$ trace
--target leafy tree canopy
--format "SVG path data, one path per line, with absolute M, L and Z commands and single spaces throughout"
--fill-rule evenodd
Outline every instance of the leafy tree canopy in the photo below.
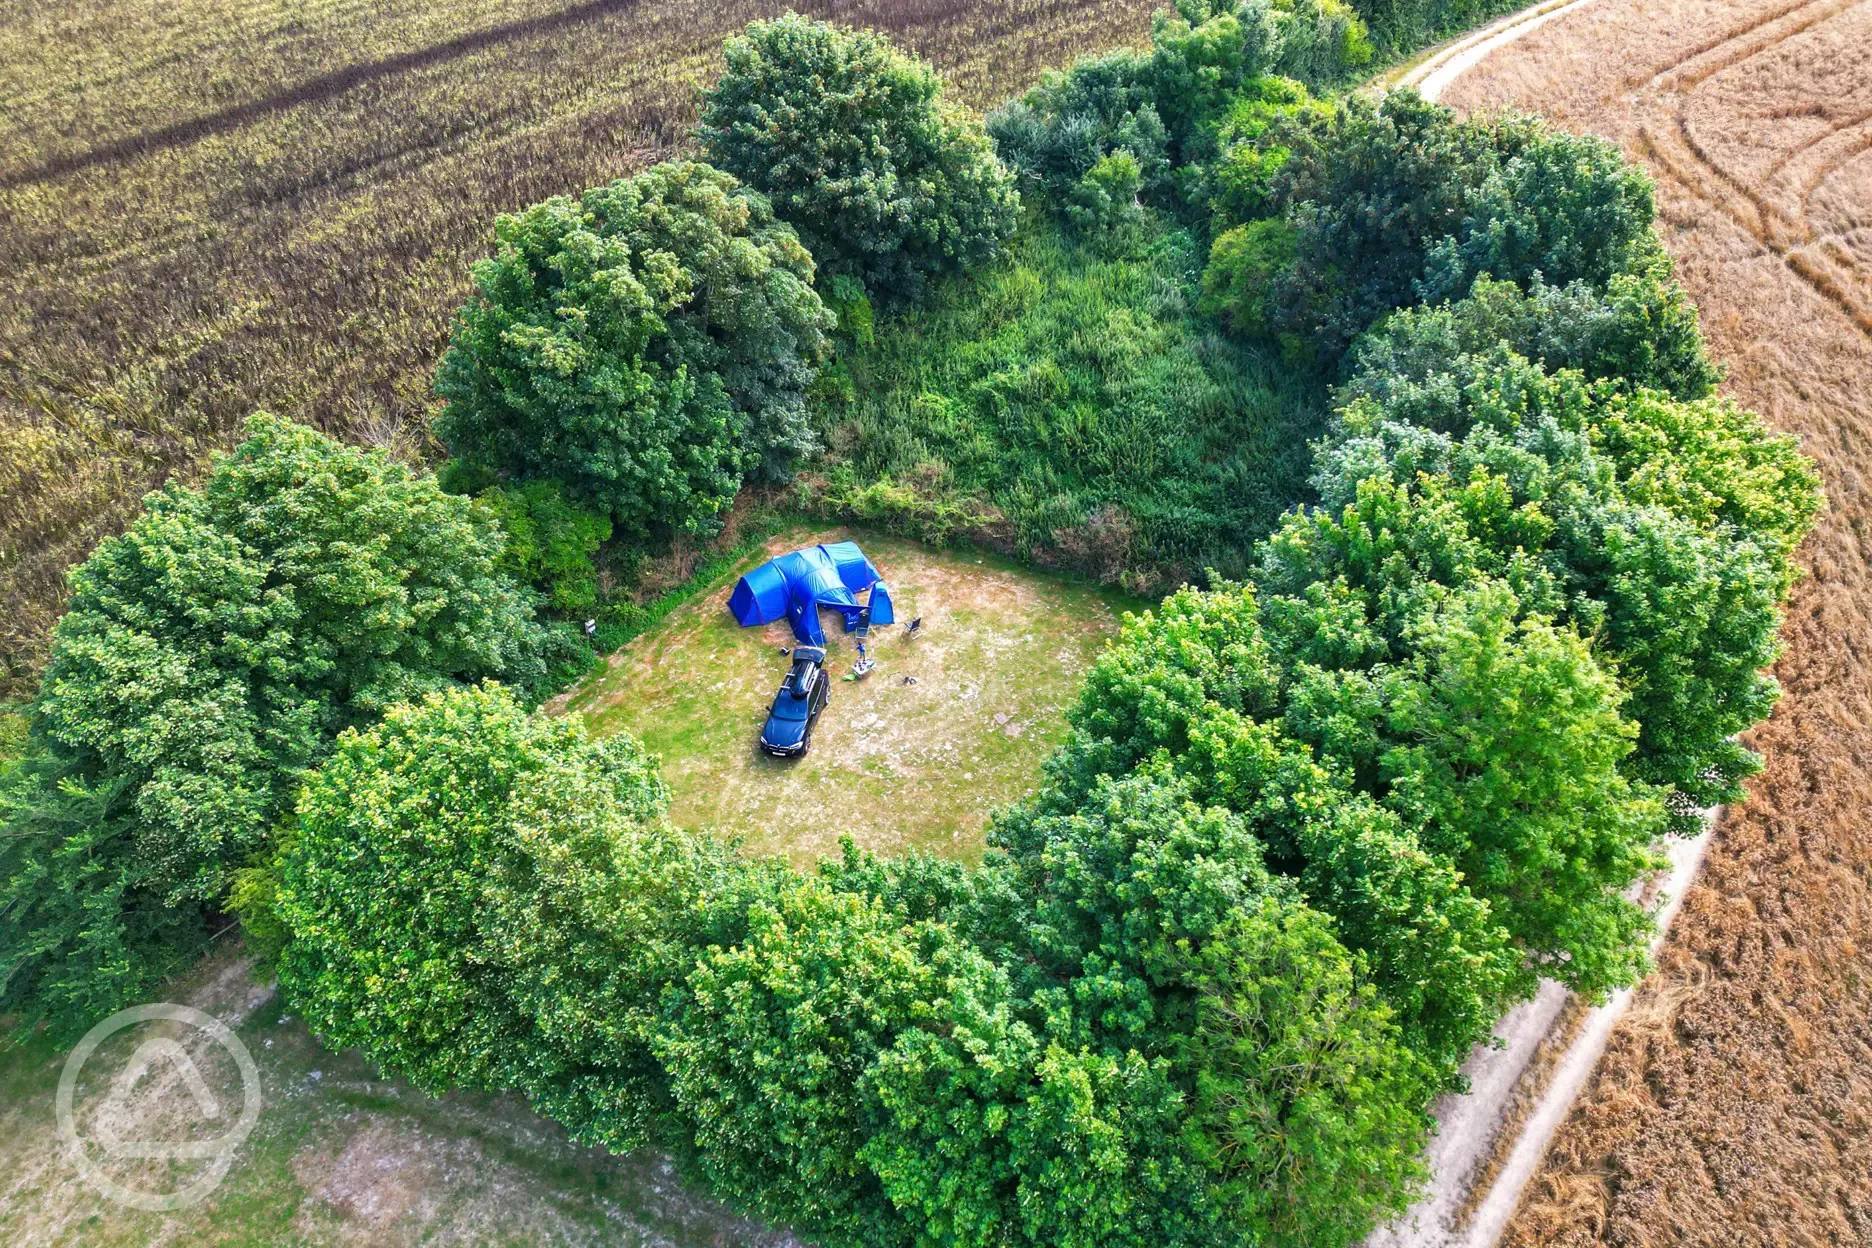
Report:
M 1448 585 L 1476 571 L 1509 579 L 1528 602 L 1600 639 L 1631 695 L 1625 711 L 1639 725 L 1638 745 L 1625 770 L 1636 779 L 1672 787 L 1676 826 L 1687 830 L 1702 805 L 1733 800 L 1757 762 L 1730 737 L 1766 714 L 1777 692 L 1765 670 L 1777 653 L 1778 603 L 1798 572 L 1792 555 L 1820 505 L 1816 476 L 1792 439 L 1768 432 L 1757 418 L 1718 396 L 1684 403 L 1660 393 L 1586 381 L 1577 373 L 1548 374 L 1502 347 L 1493 353 L 1450 360 L 1449 371 L 1389 381 L 1387 401 L 1361 397 L 1343 410 L 1314 477 L 1327 513 L 1288 525 L 1269 546 L 1262 579 L 1290 593 L 1349 569 L 1341 560 L 1360 548 L 1354 585 L 1389 598 L 1418 579 Z
M 526 685 L 543 677 L 542 631 L 533 621 L 529 596 L 499 571 L 501 531 L 469 501 L 442 493 L 433 479 L 285 420 L 259 414 L 248 421 L 246 441 L 216 463 L 200 490 L 174 483 L 149 497 L 144 517 L 73 572 L 71 605 L 55 631 L 52 657 L 32 713 L 36 754 L 31 785 L 15 791 L 24 830 L 0 843 L 0 879 L 6 880 L 8 999 L 93 1011 L 146 981 L 133 932 L 190 926 L 225 899 L 233 871 L 270 846 L 305 769 L 321 760 L 337 734 L 398 702 L 492 675 Z M 48 974 L 67 988 L 39 990 Z
M 825 273 L 857 276 L 876 298 L 893 302 L 915 295 L 929 276 L 960 271 L 996 253 L 1015 225 L 1019 198 L 980 125 L 943 98 L 940 75 L 875 32 L 850 30 L 792 15 L 754 24 L 725 46 L 726 72 L 705 98 L 698 133 L 706 158 L 768 196 L 780 218 L 793 224 Z
M 833 320 L 812 288 L 813 260 L 760 195 L 704 164 L 674 161 L 588 192 L 578 201 L 559 196 L 495 222 L 496 254 L 474 266 L 477 296 L 462 310 L 436 385 L 447 403 L 436 429 L 461 459 L 515 481 L 548 480 L 562 484 L 572 499 L 604 510 L 635 540 L 716 527 L 749 472 L 779 477 L 814 445 L 804 401 Z

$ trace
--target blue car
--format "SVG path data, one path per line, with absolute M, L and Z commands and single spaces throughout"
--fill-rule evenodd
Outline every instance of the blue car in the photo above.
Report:
M 824 671 L 825 651 L 820 647 L 802 646 L 794 650 L 792 669 L 783 680 L 771 706 L 759 743 L 763 752 L 776 757 L 797 757 L 808 753 L 811 732 L 819 714 L 829 702 L 829 682 Z

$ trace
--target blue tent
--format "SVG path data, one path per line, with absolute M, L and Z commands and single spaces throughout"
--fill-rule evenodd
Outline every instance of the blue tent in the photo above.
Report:
M 741 577 L 728 600 L 728 608 L 741 626 L 765 625 L 786 617 L 801 644 L 823 645 L 826 641 L 817 616 L 820 606 L 834 607 L 843 614 L 846 632 L 857 626 L 861 610 L 857 595 L 869 591 L 870 621 L 876 625 L 894 622 L 889 594 L 874 566 L 855 543 L 847 541 L 815 546 L 778 556 Z

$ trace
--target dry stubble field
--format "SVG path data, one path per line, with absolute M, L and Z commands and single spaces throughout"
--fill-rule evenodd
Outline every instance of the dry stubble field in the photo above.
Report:
M 621 176 L 682 142 L 693 115 L 694 85 L 717 73 L 720 41 L 752 19 L 790 8 L 883 29 L 944 67 L 966 102 L 989 106 L 1078 54 L 1145 36 L 1150 0 L 404 0 L 12 0 L 0 5 L 0 697 L 27 687 L 62 599 L 64 570 L 134 516 L 144 492 L 173 475 L 186 479 L 259 406 L 355 439 L 412 450 L 426 437 L 432 370 L 495 214 Z
M 1522 107 L 1617 140 L 1657 176 L 1662 231 L 1738 398 L 1802 439 L 1823 470 L 1830 505 L 1805 553 L 1811 570 L 1788 609 L 1781 706 L 1751 739 L 1768 763 L 1745 804 L 1726 813 L 1664 953 L 1531 1186 L 1505 1242 L 1512 1245 L 1872 1245 L 1872 571 L 1872 4 L 1864 0 L 1594 0 L 1487 59 L 1443 96 L 1457 108 Z

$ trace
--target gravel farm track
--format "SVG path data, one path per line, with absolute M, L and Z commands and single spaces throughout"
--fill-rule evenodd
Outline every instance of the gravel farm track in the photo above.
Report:
M 1787 609 L 1780 707 L 1749 739 L 1767 763 L 1745 802 L 1726 810 L 1652 977 L 1643 984 L 1522 1199 L 1503 1245 L 1872 1245 L 1872 655 L 1872 91 L 1872 4 L 1864 0 L 1590 0 L 1554 17 L 1458 76 L 1440 98 L 1461 110 L 1519 107 L 1618 142 L 1656 176 L 1662 236 L 1730 374 L 1727 391 L 1801 439 L 1822 468 L 1830 504 L 1804 554 L 1810 571 Z

